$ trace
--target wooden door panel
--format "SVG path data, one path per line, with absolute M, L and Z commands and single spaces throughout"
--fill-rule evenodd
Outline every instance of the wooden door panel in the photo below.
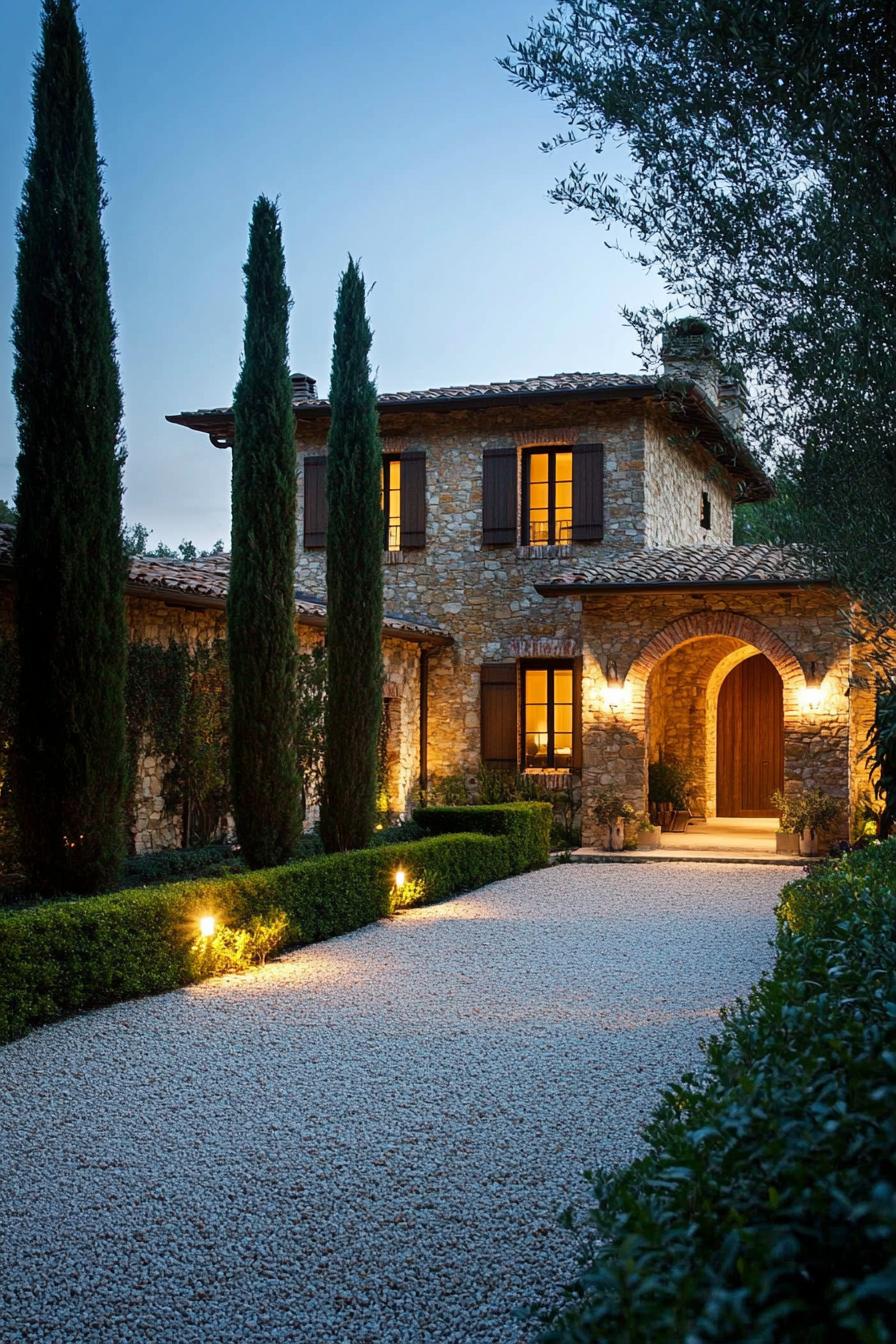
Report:
M 770 794 L 783 787 L 783 688 L 779 673 L 764 655 L 757 653 L 732 669 L 720 689 L 717 713 L 717 816 L 775 816 Z

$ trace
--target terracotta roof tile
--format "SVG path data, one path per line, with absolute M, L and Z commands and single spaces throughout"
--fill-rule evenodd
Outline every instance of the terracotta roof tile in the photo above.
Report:
M 195 599 L 210 598 L 217 604 L 226 599 L 230 567 L 230 556 L 225 553 L 196 559 L 190 562 L 146 556 L 131 557 L 128 568 L 127 583 L 138 591 L 134 595 L 148 597 L 181 594 Z M 447 640 L 447 635 L 435 626 L 396 614 L 385 614 L 383 629 L 397 638 Z M 325 603 L 297 589 L 295 606 L 298 617 L 317 623 L 327 616 Z M 14 526 L 0 523 L 0 565 L 11 565 Z
M 736 546 L 687 546 L 665 549 L 642 548 L 627 550 L 608 550 L 597 557 L 566 570 L 537 585 L 539 592 L 556 594 L 570 589 L 589 590 L 608 590 L 633 587 L 726 586 L 766 586 L 830 582 L 830 577 L 821 571 L 804 548 L 752 544 Z

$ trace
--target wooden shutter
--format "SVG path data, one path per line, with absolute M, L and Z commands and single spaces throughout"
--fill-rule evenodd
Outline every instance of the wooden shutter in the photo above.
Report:
M 480 667 L 480 708 L 481 756 L 483 763 L 497 769 L 517 770 L 518 761 L 517 732 L 517 669 L 515 663 L 503 664 L 485 664 Z
M 483 461 L 483 544 L 492 546 L 515 545 L 517 533 L 517 456 L 515 448 L 485 449 Z
M 418 549 L 425 547 L 426 531 L 426 457 L 424 452 L 410 452 L 402 454 L 400 461 L 400 549 Z
M 304 520 L 304 549 L 316 549 L 325 547 L 328 511 L 326 497 L 326 456 L 305 457 L 303 466 L 304 476 L 303 516 Z
M 602 444 L 578 445 L 573 448 L 573 507 L 572 542 L 590 542 L 603 540 L 603 492 L 604 452 Z

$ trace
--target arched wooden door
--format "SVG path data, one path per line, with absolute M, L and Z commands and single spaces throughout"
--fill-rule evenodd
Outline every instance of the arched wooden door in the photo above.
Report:
M 771 803 L 772 792 L 783 788 L 783 688 L 780 676 L 766 655 L 757 653 L 735 666 L 725 679 L 719 691 L 717 714 L 717 815 L 733 817 L 770 817 L 778 815 Z

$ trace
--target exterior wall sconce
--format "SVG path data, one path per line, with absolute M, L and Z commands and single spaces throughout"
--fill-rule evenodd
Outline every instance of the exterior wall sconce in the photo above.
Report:
M 615 710 L 622 705 L 624 697 L 624 686 L 619 676 L 616 661 L 608 658 L 606 666 L 606 675 L 605 702 L 608 709 Z
M 809 665 L 809 669 L 806 678 L 806 684 L 802 694 L 804 708 L 809 711 L 816 710 L 822 699 L 822 680 L 818 672 L 816 660 L 812 660 Z

